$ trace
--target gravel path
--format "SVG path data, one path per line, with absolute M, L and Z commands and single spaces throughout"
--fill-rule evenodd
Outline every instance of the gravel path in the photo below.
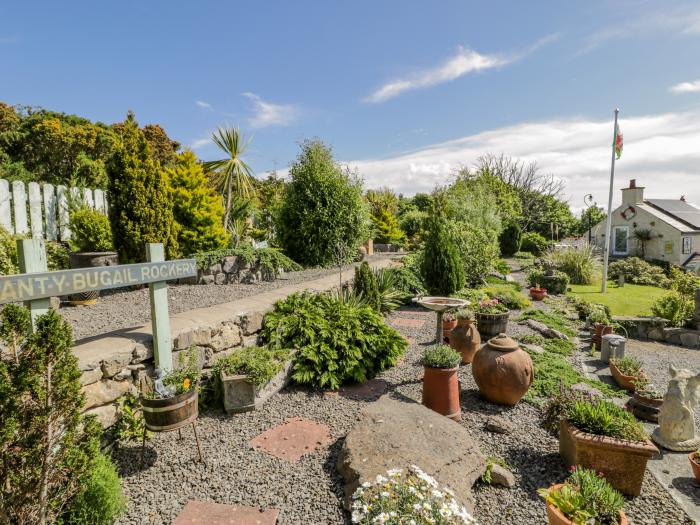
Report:
M 141 326 L 150 321 L 150 308 L 148 288 L 135 290 L 123 289 L 104 291 L 97 304 L 89 306 L 70 306 L 63 302 L 60 312 L 63 317 L 70 322 L 76 340 L 122 329 Z M 264 281 L 252 284 L 200 285 L 169 285 L 168 290 L 169 308 L 171 314 L 202 307 L 206 307 L 231 301 L 285 286 L 323 277 L 338 272 L 337 268 L 330 269 L 309 269 L 296 272 L 288 272 L 274 281 L 268 282 Z M 352 276 L 354 265 L 344 266 L 343 277 Z
M 118 521 L 118 525 L 135 524 L 164 525 L 170 523 L 189 499 L 196 499 L 280 509 L 280 524 L 349 524 L 348 515 L 341 509 L 342 482 L 334 467 L 344 437 L 353 426 L 359 413 L 368 401 L 351 399 L 341 394 L 326 394 L 292 386 L 272 398 L 259 411 L 227 417 L 213 410 L 202 414 L 199 420 L 200 435 L 207 461 L 205 466 L 195 462 L 196 452 L 190 431 L 183 430 L 184 441 L 178 441 L 177 433 L 157 434 L 147 447 L 144 470 L 138 471 L 138 445 L 122 448 L 115 453 L 123 479 L 124 490 L 130 501 L 127 513 Z M 558 457 L 558 440 L 539 426 L 539 409 L 527 402 L 511 408 L 490 404 L 479 395 L 468 364 L 460 368 L 462 424 L 481 445 L 483 454 L 503 457 L 513 469 L 517 483 L 510 489 L 480 485 L 475 487 L 476 517 L 482 525 L 529 525 L 546 522 L 544 505 L 535 490 L 563 480 L 567 474 Z M 255 436 L 288 418 L 297 416 L 311 419 L 330 426 L 333 444 L 292 464 L 252 449 L 248 442 Z M 407 307 L 387 317 L 391 323 L 398 315 L 426 320 L 421 328 L 399 327 L 400 332 L 411 340 L 407 354 L 400 364 L 381 375 L 391 395 L 420 401 L 421 391 L 419 357 L 434 336 L 434 315 L 415 308 Z M 647 474 L 641 497 L 627 502 L 626 509 L 632 524 L 682 525 L 691 523 L 654 478 Z M 496 413 L 510 421 L 516 430 L 508 435 L 492 434 L 484 429 L 486 418 Z

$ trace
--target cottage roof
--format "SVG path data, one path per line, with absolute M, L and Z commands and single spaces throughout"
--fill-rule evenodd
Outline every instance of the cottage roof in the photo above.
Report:
M 644 203 L 670 217 L 681 224 L 680 231 L 700 231 L 700 208 L 683 200 L 677 199 L 647 199 Z

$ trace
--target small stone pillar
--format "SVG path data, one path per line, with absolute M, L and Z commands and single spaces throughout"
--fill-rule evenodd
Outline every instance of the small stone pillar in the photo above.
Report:
M 700 330 L 700 287 L 698 287 L 695 292 L 695 313 L 694 315 L 695 325 L 698 330 Z

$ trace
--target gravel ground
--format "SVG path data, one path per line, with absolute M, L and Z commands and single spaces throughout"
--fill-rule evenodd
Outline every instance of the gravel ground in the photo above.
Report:
M 183 430 L 184 441 L 178 441 L 177 433 L 157 434 L 147 447 L 144 470 L 138 471 L 138 445 L 122 448 L 115 453 L 123 479 L 124 490 L 130 501 L 128 511 L 117 524 L 169 524 L 189 499 L 197 499 L 281 509 L 280 524 L 341 524 L 350 522 L 341 507 L 342 481 L 334 468 L 343 438 L 355 423 L 357 416 L 367 401 L 363 401 L 291 387 L 270 399 L 263 408 L 255 412 L 228 417 L 210 410 L 199 418 L 200 435 L 207 461 L 205 466 L 195 462 L 196 452 L 190 431 Z M 513 469 L 517 483 L 510 489 L 481 485 L 475 486 L 476 516 L 482 525 L 528 525 L 546 522 L 544 505 L 535 490 L 563 480 L 566 474 L 558 455 L 558 440 L 539 426 L 539 409 L 527 402 L 511 408 L 490 404 L 479 395 L 468 364 L 460 368 L 462 424 L 479 443 L 484 454 L 503 457 Z M 297 416 L 311 419 L 330 426 L 333 444 L 292 464 L 252 449 L 248 443 L 253 437 L 288 418 Z M 400 364 L 382 374 L 391 395 L 420 401 L 421 391 L 419 358 L 423 349 L 434 337 L 434 314 L 408 307 L 389 316 L 389 322 L 398 315 L 426 319 L 422 328 L 399 327 L 400 332 L 412 340 L 406 356 Z M 692 523 L 649 473 L 640 497 L 627 502 L 626 509 L 632 524 L 680 525 Z M 506 418 L 516 430 L 508 435 L 492 434 L 484 429 L 486 418 L 494 413 Z
M 60 312 L 63 317 L 70 322 L 76 340 L 122 329 L 141 326 L 150 321 L 150 306 L 148 288 L 135 290 L 123 289 L 104 291 L 97 304 L 89 306 L 73 306 L 63 303 Z M 168 285 L 169 308 L 171 314 L 201 307 L 206 307 L 231 301 L 285 286 L 323 277 L 338 272 L 334 269 L 309 269 L 296 272 L 288 272 L 274 281 L 268 282 L 264 281 L 252 284 L 202 285 Z M 343 276 L 351 276 L 354 265 L 344 267 Z

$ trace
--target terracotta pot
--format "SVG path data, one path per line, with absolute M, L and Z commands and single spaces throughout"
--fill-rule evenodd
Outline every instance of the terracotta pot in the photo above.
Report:
M 614 361 L 610 361 L 609 365 L 611 373 L 617 384 L 622 388 L 630 392 L 634 392 L 635 388 L 636 388 L 635 383 L 639 378 L 636 376 L 630 376 L 622 374 L 615 364 L 614 365 Z
M 424 366 L 424 370 L 422 400 L 422 404 L 431 409 L 454 420 L 458 421 L 461 417 L 461 412 L 459 398 L 459 390 L 458 373 L 459 367 L 448 369 L 435 368 Z
M 456 328 L 458 324 L 457 320 L 455 319 L 451 319 L 449 320 L 443 319 L 442 323 L 443 329 L 443 331 L 450 331 Z
M 547 290 L 544 288 L 536 288 L 532 287 L 531 289 L 530 287 L 530 296 L 533 300 L 538 301 L 542 301 L 547 295 Z
M 559 446 L 560 454 L 567 467 L 578 465 L 603 473 L 608 482 L 615 488 L 624 494 L 632 496 L 639 496 L 648 459 L 659 453 L 658 449 L 651 441 L 637 442 L 590 434 L 581 431 L 566 421 L 561 419 L 559 429 Z
M 450 334 L 450 345 L 453 349 L 461 354 L 462 358 L 462 364 L 467 364 L 472 362 L 474 356 L 479 349 L 481 343 L 481 339 L 478 331 L 475 325 L 475 321 L 470 319 L 458 319 L 458 327 L 453 330 Z
M 700 484 L 700 460 L 698 460 L 694 458 L 695 452 L 691 452 L 688 457 L 690 462 L 693 473 L 697 482 Z
M 557 507 L 550 503 L 546 502 L 548 521 L 549 525 L 574 525 L 574 522 L 568 519 Z M 619 525 L 628 525 L 628 521 L 624 512 L 620 511 Z M 564 484 L 556 484 L 551 486 L 549 490 L 558 491 Z
M 599 351 L 601 346 L 602 336 L 613 333 L 613 325 L 603 325 L 599 323 L 594 323 L 594 329 L 595 331 L 591 338 L 591 340 L 595 348 Z
M 505 312 L 501 313 L 495 314 L 475 313 L 475 317 L 478 330 L 482 338 L 487 338 L 495 336 L 501 333 L 506 333 L 509 315 L 509 312 Z
M 532 361 L 529 355 L 519 347 L 517 342 L 502 333 L 488 341 L 475 355 L 472 364 L 472 372 L 475 380 L 483 396 L 494 403 L 506 405 L 516 405 L 528 390 L 534 378 Z

